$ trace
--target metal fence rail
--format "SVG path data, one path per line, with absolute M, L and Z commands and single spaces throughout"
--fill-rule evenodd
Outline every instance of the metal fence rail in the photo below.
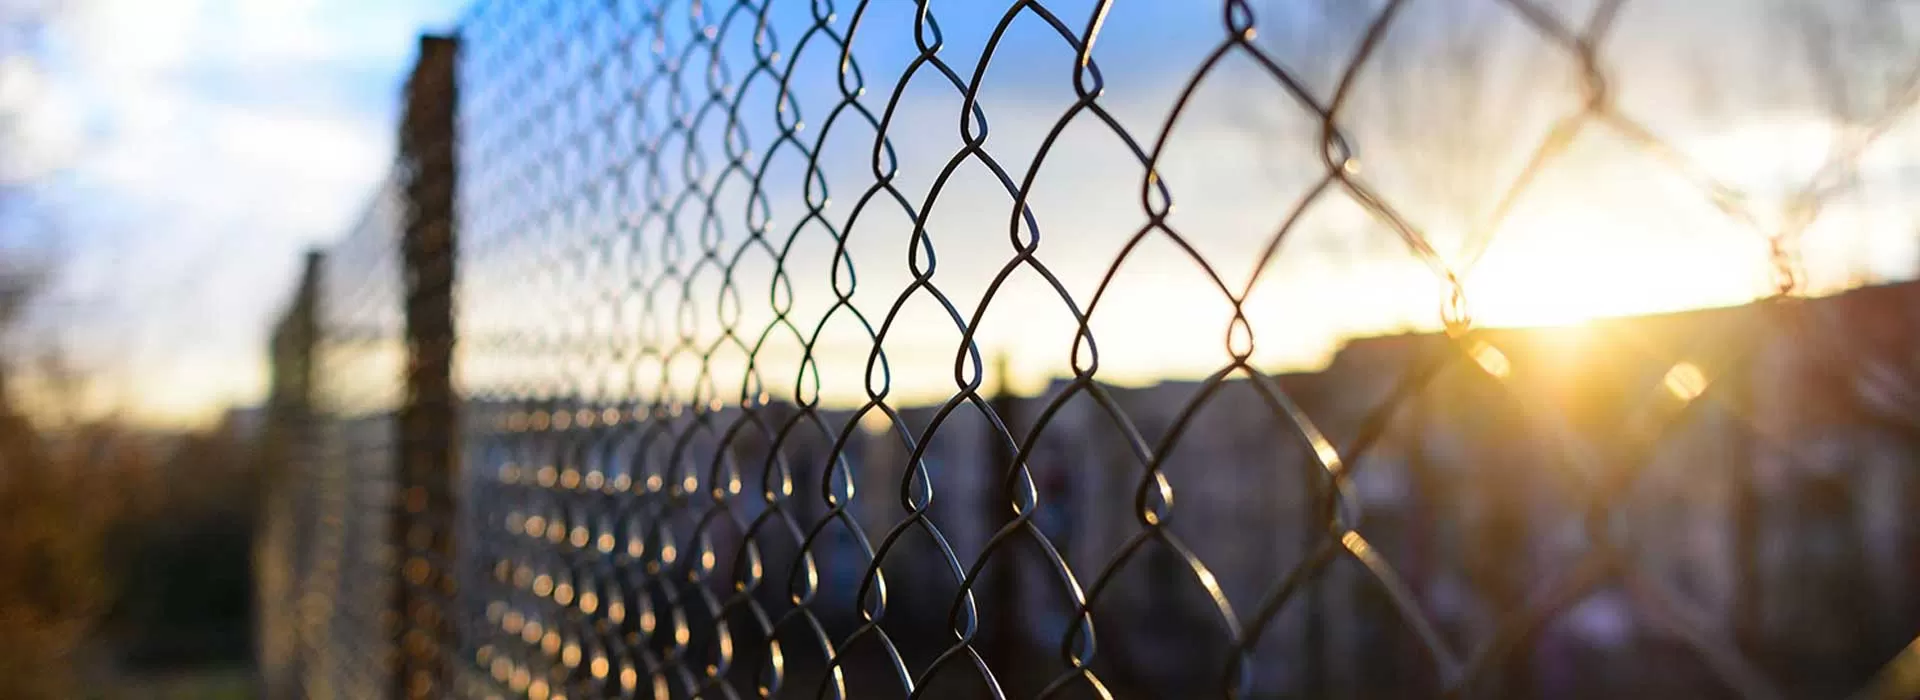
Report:
M 1869 1 L 1839 19 L 1791 15 L 1833 81 L 1820 157 L 1760 186 L 1695 141 L 1652 84 L 1678 70 L 1660 48 L 1696 13 L 1759 14 L 1645 0 L 1583 2 L 1172 3 L 1138 9 L 1095 0 L 1008 3 L 491 0 L 462 20 L 456 83 L 415 94 L 404 140 L 408 235 L 379 235 L 405 272 L 350 262 L 345 274 L 389 277 L 376 305 L 401 367 L 315 366 L 317 386 L 405 387 L 385 404 L 407 427 L 392 470 L 390 559 L 342 565 L 388 578 L 331 601 L 332 620 L 390 599 L 393 690 L 411 697 L 1814 697 L 1916 694 L 1910 643 L 1920 630 L 1920 473 L 1920 283 L 1836 285 L 1801 256 L 1813 237 L 1859 235 L 1822 222 L 1879 206 L 1860 195 L 1868 167 L 1912 142 L 1920 81 L 1920 20 Z M 1474 278 L 1508 251 L 1619 207 L 1679 218 L 1734 241 L 1685 276 L 1749 282 L 1751 304 L 1591 321 L 1573 330 L 1488 327 Z M 1350 243 L 1409 287 L 1338 286 L 1326 246 Z M 1354 335 L 1313 370 L 1295 355 L 1308 318 L 1333 315 Z M 1410 288 L 1427 332 L 1359 318 Z M 380 646 L 325 636 L 287 649 L 301 663 Z M 296 508 L 270 539 L 308 548 L 303 522 L 352 518 Z M 452 42 L 426 48 L 415 83 L 453 71 Z M 1687 255 L 1692 238 L 1647 242 L 1625 265 Z M 1619 297 L 1660 281 L 1634 267 L 1603 277 Z M 294 410 L 277 422 L 297 434 L 342 423 Z M 358 308 L 350 289 L 322 283 L 317 308 Z M 1581 244 L 1602 252 L 1630 245 L 1616 222 Z M 285 695 L 363 696 L 310 683 Z M 332 484 L 362 477 L 289 467 Z

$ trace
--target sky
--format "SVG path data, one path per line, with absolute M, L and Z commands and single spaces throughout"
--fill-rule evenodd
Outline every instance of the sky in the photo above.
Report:
M 265 329 L 287 300 L 304 248 L 336 238 L 361 212 L 391 160 L 400 87 L 421 31 L 449 28 L 464 3 L 451 0 L 67 0 L 58 5 L 45 62 L 34 77 L 35 145 L 47 170 L 36 181 L 36 195 L 56 228 L 36 246 L 58 259 L 57 282 L 44 294 L 41 323 L 57 328 L 74 363 L 100 377 L 88 402 L 138 419 L 203 421 L 229 403 L 257 403 L 265 387 Z
M 452 28 L 465 0 L 72 0 L 35 85 L 37 162 L 51 163 L 38 191 L 55 217 L 59 278 L 39 310 L 80 364 L 99 375 L 94 403 L 161 425 L 203 422 L 229 404 L 256 404 L 264 395 L 266 331 L 291 293 L 303 250 L 346 237 L 372 201 L 391 160 L 398 91 L 421 31 Z M 1467 282 L 1478 319 L 1496 325 L 1554 324 L 1594 316 L 1744 302 L 1767 291 L 1765 241 L 1714 210 L 1699 189 L 1603 130 L 1586 129 L 1520 205 Z M 1434 28 L 1432 37 L 1363 74 L 1351 113 L 1412 116 L 1352 122 L 1362 175 L 1432 234 L 1445 256 L 1461 252 L 1470 212 L 1446 193 L 1495 191 L 1556 117 L 1580 103 L 1569 55 L 1488 2 L 1458 26 L 1427 16 L 1400 26 Z M 1745 1 L 1631 0 L 1609 50 L 1619 102 L 1709 172 L 1767 199 L 1816 172 L 1840 132 L 1805 84 L 1808 64 Z M 1246 284 L 1259 251 L 1313 171 L 1315 124 L 1248 60 L 1227 59 L 1204 81 L 1172 133 L 1159 172 L 1175 191 L 1175 225 L 1231 285 Z M 1347 199 L 1314 206 L 1247 302 L 1263 365 L 1292 370 L 1323 362 L 1344 335 L 1433 327 L 1445 291 L 1381 225 Z M 1130 257 L 1095 323 L 1105 378 L 1134 383 L 1203 373 L 1222 364 L 1231 308 L 1178 250 L 1156 238 Z M 1126 238 L 1142 224 L 1141 167 L 1090 119 L 1071 125 L 1041 169 L 1032 201 L 1047 237 L 1041 254 L 1078 301 L 1089 298 Z M 1915 261 L 1915 120 L 1909 115 L 1860 160 L 1865 184 L 1825 211 L 1804 242 L 1814 291 L 1911 275 Z M 1217 9 L 1157 2 L 1116 4 L 1094 53 L 1109 84 L 1102 102 L 1144 146 L 1160 134 L 1169 107 L 1221 34 Z M 624 310 L 606 301 L 631 279 L 584 280 L 549 297 L 511 293 L 555 249 L 661 251 L 661 232 L 565 222 L 536 247 L 486 244 L 465 259 L 478 292 L 463 301 L 475 331 L 548 332 L 559 318 L 587 324 Z M 992 121 L 991 151 L 1019 177 L 1031 164 L 1044 134 L 1072 100 L 1072 53 L 1031 18 L 1016 22 L 988 68 L 980 98 Z M 939 282 L 965 314 L 974 311 L 1008 250 L 1009 199 L 979 168 L 967 165 L 945 187 L 927 221 L 942 258 Z M 959 142 L 959 97 L 936 81 L 915 79 L 900 101 L 902 188 L 920 199 Z M 995 303 L 981 334 L 1035 381 L 1065 371 L 1072 331 L 1057 303 Z M 872 214 L 856 229 L 861 309 L 877 322 L 906 282 L 907 239 L 898 214 Z M 930 397 L 951 386 L 953 327 L 922 297 L 911 301 L 889 351 L 914 360 L 898 380 Z M 1259 40 L 1326 95 L 1340 67 L 1313 52 L 1344 54 L 1360 25 L 1315 15 L 1288 33 L 1270 17 Z M 856 48 L 871 82 L 863 102 L 880 110 L 913 49 L 910 4 L 877 6 Z M 1449 102 L 1457 86 L 1422 70 L 1451 45 L 1494 36 L 1503 48 L 1491 91 Z M 841 127 L 821 161 L 840 218 L 871 179 L 863 173 L 872 135 Z M 1000 14 L 959 2 L 937 7 L 951 64 L 968 73 Z M 815 50 L 796 73 L 800 112 L 818 129 L 836 74 L 832 55 Z M 775 220 L 790 228 L 800 210 L 802 162 L 786 152 L 769 160 Z M 514 191 L 467 211 L 474 242 L 529 233 L 497 230 L 514 207 L 539 203 L 538 193 Z M 764 322 L 770 267 L 750 261 L 738 271 L 750 321 Z M 833 249 L 821 232 L 801 231 L 788 268 L 828 270 Z M 800 315 L 821 320 L 831 283 L 818 274 L 797 279 Z M 838 387 L 858 393 L 865 352 L 836 352 Z M 475 95 L 462 107 L 509 114 L 539 95 Z M 717 284 L 710 274 L 691 284 L 709 338 Z M 1036 277 L 1017 274 L 1000 299 L 1049 300 Z M 1477 170 L 1425 148 L 1438 140 L 1487 157 Z M 774 121 L 771 93 L 753 95 L 759 144 Z M 507 55 L 536 44 L 508 33 L 477 41 Z M 1054 0 L 1047 5 L 1075 25 L 1091 0 Z M 807 3 L 785 3 L 775 26 L 804 24 Z M 828 343 L 858 347 L 861 337 L 837 319 Z M 1687 119 L 1675 103 L 1708 100 L 1712 119 Z M 507 157 L 554 158 L 533 136 Z M 474 85 L 511 84 L 505 74 L 472 78 Z M 733 246 L 745 224 L 729 209 Z M 1701 35 L 1716 37 L 1712 53 L 1698 51 Z
M 755 333 L 772 323 L 771 300 L 789 299 L 798 333 L 781 330 L 752 359 L 776 396 L 820 394 L 831 403 L 858 405 L 868 388 L 868 339 L 859 319 L 832 304 L 835 241 L 823 224 L 805 219 L 808 197 L 827 201 L 823 217 L 846 235 L 859 315 L 876 328 L 898 307 L 884 344 L 895 405 L 944 399 L 955 390 L 957 325 L 929 292 L 909 293 L 912 221 L 885 197 L 865 208 L 873 130 L 851 118 L 828 126 L 839 55 L 830 47 L 800 47 L 806 4 L 773 13 L 773 48 L 797 62 L 788 106 L 765 79 L 741 92 L 742 143 L 752 144 L 786 281 L 774 274 L 772 256 L 749 247 L 728 275 L 697 261 L 697 239 L 712 239 L 722 260 L 746 246 L 745 178 L 717 181 L 720 118 L 699 129 L 710 161 L 697 198 L 673 217 L 648 216 L 642 191 L 595 157 L 635 146 L 590 124 L 595 109 L 663 144 L 661 182 L 646 182 L 673 202 L 684 189 L 676 117 L 658 95 L 642 110 L 620 107 L 619 94 L 593 92 L 529 133 L 514 118 L 549 98 L 520 89 L 518 56 L 545 70 L 538 33 L 505 11 L 476 14 L 492 30 L 466 47 L 491 69 L 469 78 L 467 98 L 490 118 L 467 135 L 508 144 L 467 165 L 511 178 L 464 209 L 464 329 L 475 336 L 564 341 L 580 352 L 466 363 L 470 387 L 686 402 L 732 399 L 749 358 L 726 340 L 725 325 Z M 1317 122 L 1249 59 L 1233 55 L 1205 75 L 1170 128 L 1166 116 L 1223 34 L 1218 13 L 1190 3 L 1117 4 L 1102 26 L 1094 57 L 1109 82 L 1100 102 L 1145 149 L 1166 138 L 1156 170 L 1175 203 L 1169 221 L 1230 288 L 1248 287 L 1248 329 L 1234 330 L 1231 304 L 1184 251 L 1156 233 L 1126 258 L 1090 324 L 1100 349 L 1100 378 L 1125 385 L 1202 376 L 1227 364 L 1230 335 L 1249 331 L 1256 365 L 1272 370 L 1309 369 L 1325 361 L 1345 336 L 1434 328 L 1447 290 L 1377 219 L 1344 194 L 1312 205 L 1273 261 L 1260 268 L 1259 253 L 1318 170 Z M 1589 317 L 1744 303 L 1772 291 L 1766 235 L 1723 214 L 1699 186 L 1609 128 L 1583 129 L 1514 209 L 1465 281 L 1475 321 L 1491 325 L 1562 324 Z M 1466 229 L 1562 115 L 1583 104 L 1575 60 L 1497 3 L 1413 3 L 1395 54 L 1362 73 L 1344 124 L 1357 148 L 1359 175 L 1427 234 L 1450 262 L 1466 258 Z M 1814 176 L 1844 130 L 1810 96 L 1805 62 L 1749 2 L 1695 2 L 1629 1 L 1608 54 L 1618 104 L 1711 176 L 1748 192 L 1764 230 L 1783 196 Z M 1006 352 L 1015 383 L 1033 391 L 1072 362 L 1074 323 L 1060 295 L 1029 270 L 1017 270 L 990 296 L 996 274 L 1011 256 L 1012 197 L 977 161 L 942 172 L 962 144 L 961 96 L 927 70 L 895 86 L 914 53 L 911 6 L 871 4 L 851 50 L 868 82 L 858 100 L 878 115 L 898 96 L 889 140 L 898 158 L 897 187 L 923 217 L 939 262 L 932 281 L 962 317 L 982 314 L 977 337 L 987 354 Z M 1044 138 L 1073 102 L 1073 53 L 1041 21 L 1017 17 L 984 69 L 978 100 L 992 127 L 985 147 L 1016 181 L 1038 168 L 1028 200 L 1042 234 L 1038 256 L 1083 309 L 1128 240 L 1145 223 L 1144 168 L 1097 119 L 1077 117 L 1039 159 Z M 1913 118 L 1859 158 L 1862 186 L 1825 198 L 1830 205 L 1801 241 L 1809 294 L 1908 276 L 1920 255 L 1914 237 Z M 1277 31 L 1261 44 L 1299 69 L 1308 90 L 1326 100 L 1336 78 L 1363 24 L 1309 16 L 1296 38 Z M 937 8 L 948 65 L 970 77 L 1001 13 L 956 3 Z M 1432 67 L 1460 46 L 1496 46 L 1479 91 Z M 784 145 L 766 154 L 780 122 L 798 122 L 818 156 Z M 731 66 L 752 65 L 746 32 L 728 31 L 719 40 Z M 1047 5 L 1076 27 L 1093 3 L 1057 0 Z M 642 84 L 655 62 L 642 53 L 614 82 Z M 574 188 L 557 194 L 522 176 L 529 166 Z M 1457 27 L 1423 11 L 1475 8 Z M 816 164 L 827 194 L 803 192 L 809 164 Z M 814 335 L 813 366 L 803 368 L 800 335 Z M 1715 37 L 1717 54 L 1693 55 L 1702 35 Z M 717 378 L 712 394 L 693 389 L 702 370 Z M 717 203 L 712 231 L 702 221 L 706 193 Z M 669 33 L 664 42 L 674 56 L 687 37 Z M 567 71 L 539 73 L 566 90 Z M 634 288 L 633 279 L 667 281 L 651 291 Z M 685 86 L 697 97 L 704 73 Z

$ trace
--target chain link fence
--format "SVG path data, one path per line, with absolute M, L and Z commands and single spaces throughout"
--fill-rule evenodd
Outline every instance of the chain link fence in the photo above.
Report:
M 392 597 L 398 577 L 391 508 L 397 493 L 396 442 L 392 415 L 404 393 L 400 264 L 396 247 L 403 203 L 398 187 L 387 185 L 348 236 L 325 254 L 309 258 L 306 278 L 275 338 L 275 378 L 269 418 L 269 446 L 282 461 L 269 475 L 260 541 L 261 661 L 263 675 L 276 695 L 308 697 L 378 697 L 384 694 L 395 664 Z
M 471 9 L 454 40 L 423 42 L 395 182 L 374 217 L 330 252 L 276 340 L 275 436 L 287 444 L 262 540 L 265 674 L 273 697 L 1602 697 L 1908 697 L 1920 692 L 1920 526 L 1920 284 L 1912 283 L 1919 183 L 1920 9 L 1906 3 L 1465 2 L 1014 3 L 490 0 Z
M 304 280 L 274 336 L 265 451 L 270 461 L 263 520 L 256 547 L 263 694 L 272 697 L 435 697 L 449 684 L 445 642 L 455 637 L 446 609 L 454 593 L 450 480 L 455 423 L 450 370 L 452 319 L 453 64 L 456 44 L 449 38 L 425 37 L 407 89 L 396 164 L 354 228 L 339 242 L 310 256 Z

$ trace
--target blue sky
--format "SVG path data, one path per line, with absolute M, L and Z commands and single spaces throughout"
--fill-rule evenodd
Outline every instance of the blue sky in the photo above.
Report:
M 99 404 L 160 421 L 203 418 L 229 403 L 256 403 L 265 387 L 265 332 L 290 292 L 303 249 L 340 238 L 368 204 L 391 159 L 398 91 L 422 30 L 450 30 L 467 0 L 75 0 L 43 78 L 39 147 L 60 169 L 41 187 L 45 203 L 58 213 L 61 274 L 40 319 L 63 330 L 74 356 L 101 376 Z M 1763 243 L 1712 211 L 1700 193 L 1602 131 L 1586 132 L 1486 254 L 1482 317 L 1511 324 L 1562 321 L 1566 315 L 1647 311 L 1748 299 L 1765 290 Z M 1634 0 L 1607 55 L 1621 103 L 1710 170 L 1762 192 L 1803 180 L 1830 146 L 1834 128 L 1791 87 L 1804 66 L 1738 1 Z M 1176 190 L 1175 224 L 1237 286 L 1303 180 L 1314 175 L 1316 125 L 1245 59 L 1228 60 L 1204 83 L 1158 167 Z M 1430 325 L 1440 288 L 1388 233 L 1346 200 L 1314 209 L 1249 301 L 1263 345 L 1258 360 L 1280 368 L 1311 366 L 1344 335 Z M 1522 157 L 1555 113 L 1579 102 L 1572 89 L 1527 92 L 1530 107 L 1487 120 L 1470 108 L 1449 115 L 1448 82 L 1418 71 L 1433 55 L 1414 48 L 1393 67 L 1363 74 L 1350 128 L 1367 178 L 1444 243 L 1450 211 L 1426 182 L 1460 180 L 1467 191 L 1493 191 L 1501 178 L 1468 178 L 1419 148 L 1437 142 L 1493 145 L 1506 160 Z M 1097 325 L 1105 371 L 1121 381 L 1196 374 L 1218 366 L 1230 307 L 1163 241 L 1135 256 Z M 1042 255 L 1082 302 L 1140 221 L 1140 169 L 1110 135 L 1082 120 L 1070 128 L 1043 170 L 1032 202 L 1050 236 Z M 1158 1 L 1115 4 L 1094 51 L 1109 84 L 1102 103 L 1149 147 L 1174 97 L 1222 32 L 1216 3 Z M 1807 256 L 1825 289 L 1861 271 L 1877 279 L 1908 276 L 1915 260 L 1912 149 L 1920 133 L 1911 115 L 1863 160 L 1871 192 L 1831 208 L 1808 237 Z M 1071 100 L 1071 52 L 1030 18 L 1020 20 L 995 55 L 980 96 L 993 124 L 992 151 L 1019 178 L 1041 137 Z M 929 222 L 942 251 L 942 285 L 968 313 L 1006 251 L 1007 195 L 971 165 L 945 191 Z M 919 197 L 959 140 L 958 97 L 924 76 L 907 88 L 901 115 L 902 186 Z M 911 51 L 911 2 L 876 3 L 858 46 L 876 111 Z M 858 253 L 869 315 L 881 314 L 905 278 L 903 229 L 881 216 L 866 223 Z M 1066 345 L 1059 312 L 1016 310 L 991 319 L 982 334 L 992 344 L 1044 338 L 1016 362 L 1037 377 L 1062 370 Z M 1312 50 L 1347 55 L 1357 24 L 1293 33 L 1268 14 L 1260 41 L 1320 91 L 1329 90 L 1338 66 L 1310 64 Z M 937 1 L 951 66 L 970 74 L 1001 3 Z M 1508 33 L 1517 63 L 1565 73 L 1569 57 L 1489 2 L 1471 25 Z M 860 190 L 871 132 L 855 127 L 823 162 L 843 209 Z M 1705 124 L 1670 117 L 1691 88 L 1681 63 L 1732 94 L 1731 105 Z M 804 56 L 800 107 L 818 121 L 833 84 L 832 56 Z M 785 2 L 774 20 L 790 46 L 809 2 Z M 807 235 L 792 264 L 824 269 L 825 236 Z M 1047 5 L 1078 31 L 1093 0 L 1050 0 Z M 540 323 L 564 309 L 517 314 L 511 304 L 492 310 L 512 323 Z M 799 163 L 776 157 L 769 181 L 799 182 Z M 1412 134 L 1363 115 L 1419 114 Z M 771 190 L 777 216 L 797 210 L 798 192 Z M 950 363 L 929 361 L 928 387 L 949 383 Z M 1042 293 L 1033 279 L 1017 278 L 1008 297 Z M 1717 36 L 1714 55 L 1698 56 L 1699 36 Z M 802 304 L 821 302 L 824 280 L 801 279 L 815 290 Z M 927 342 L 950 347 L 949 328 Z M 501 275 L 522 274 L 508 255 Z M 1414 3 L 1415 10 L 1471 3 Z M 480 236 L 489 208 L 470 224 Z
M 637 384 L 628 390 L 686 400 L 708 343 L 722 343 L 706 370 L 734 385 L 748 359 L 723 348 L 720 271 L 695 262 L 693 238 L 714 239 L 724 260 L 747 239 L 742 177 L 716 187 L 719 117 L 702 126 L 718 231 L 702 230 L 700 204 L 681 210 L 674 222 L 647 218 L 636 188 L 599 162 L 636 132 L 664 143 L 659 191 L 679 202 L 681 138 L 662 88 L 640 109 L 622 111 L 620 91 L 594 87 L 529 133 L 513 117 L 549 98 L 513 75 L 517 58 L 529 58 L 552 81 L 538 26 L 511 12 L 482 12 L 488 31 L 465 47 L 490 70 L 467 76 L 466 107 L 490 116 L 465 135 L 506 144 L 464 164 L 482 172 L 462 183 L 483 188 L 484 172 L 512 174 L 504 188 L 475 197 L 463 214 L 466 332 L 513 338 L 599 332 L 577 354 L 465 368 L 497 373 L 468 384 L 545 390 Z M 1351 197 L 1338 193 L 1313 206 L 1274 261 L 1256 273 L 1255 261 L 1297 195 L 1319 173 L 1318 122 L 1245 56 L 1230 56 L 1205 77 L 1171 132 L 1156 168 L 1176 202 L 1170 221 L 1231 287 L 1254 286 L 1246 305 L 1258 364 L 1273 369 L 1313 368 L 1348 335 L 1435 327 L 1445 288 Z M 1718 212 L 1700 188 L 1605 126 L 1583 130 L 1514 209 L 1467 280 L 1475 318 L 1496 325 L 1560 324 L 1592 317 L 1745 302 L 1770 292 L 1765 235 Z M 1360 176 L 1427 234 L 1445 258 L 1462 258 L 1462 238 L 1560 117 L 1583 103 L 1574 56 L 1496 2 L 1415 2 L 1388 36 L 1397 49 L 1362 73 L 1342 123 L 1357 150 Z M 1631 1 L 1606 56 L 1618 104 L 1714 176 L 1750 191 L 1762 211 L 1818 170 L 1840 131 L 1804 94 L 1805 63 L 1749 3 Z M 785 145 L 768 155 L 782 111 L 768 79 L 744 88 L 739 108 L 774 220 L 767 233 L 787 254 L 795 325 L 818 334 L 821 392 L 856 402 L 865 392 L 866 335 L 844 310 L 831 310 L 832 237 L 811 221 L 799 185 L 813 161 L 833 194 L 824 215 L 843 231 L 860 282 L 851 302 L 877 327 L 908 285 L 908 218 L 885 201 L 853 217 L 853 204 L 868 187 L 872 129 L 852 119 L 827 127 L 837 57 L 831 47 L 797 48 L 809 3 L 791 2 L 772 13 L 776 48 L 799 62 L 793 85 L 805 140 L 825 138 L 816 159 Z M 977 337 L 989 351 L 1007 350 L 1018 383 L 1035 388 L 1067 367 L 1074 327 L 1054 291 L 1023 270 L 988 301 L 987 286 L 1010 256 L 1011 197 L 978 163 L 962 163 L 923 216 L 940 261 L 934 282 L 963 317 L 987 307 Z M 1099 341 L 1101 378 L 1126 384 L 1203 375 L 1224 365 L 1232 307 L 1181 250 L 1154 235 L 1127 260 L 1090 324 Z M 1046 157 L 1028 201 L 1044 233 L 1039 255 L 1083 308 L 1125 242 L 1147 220 L 1140 201 L 1145 170 L 1098 121 L 1081 115 Z M 1154 148 L 1178 94 L 1225 33 L 1216 3 L 1115 3 L 1093 52 L 1108 82 L 1101 102 L 1144 148 Z M 1839 194 L 1803 242 L 1811 293 L 1910 274 L 1916 252 L 1912 203 L 1887 186 L 1920 136 L 1911 120 L 1860 160 L 1863 180 L 1879 186 Z M 985 147 L 1016 181 L 1032 168 L 1041 139 L 1072 103 L 1073 52 L 1035 17 L 1017 18 L 987 68 L 978 99 L 993 129 Z M 889 137 L 900 158 L 894 185 L 918 208 L 962 140 L 958 92 L 927 69 L 904 86 Z M 952 392 L 956 326 L 927 293 L 911 293 L 886 343 L 896 401 L 935 401 Z M 1261 41 L 1324 100 L 1377 2 L 1327 0 L 1358 13 L 1339 25 L 1311 14 L 1263 16 Z M 852 51 L 868 81 L 860 102 L 881 113 L 914 49 L 911 2 L 870 4 Z M 969 79 L 1004 3 L 933 3 L 945 37 L 944 61 Z M 756 331 L 770 323 L 771 256 L 750 249 L 730 275 L 743 302 L 735 327 Z M 780 335 L 752 361 L 771 382 L 801 376 L 799 340 Z M 1479 89 L 1448 72 L 1449 51 L 1481 45 L 1494 50 Z M 737 80 L 751 62 L 747 33 L 736 26 L 719 39 Z M 622 85 L 643 84 L 656 61 L 638 41 L 632 62 L 614 61 Z M 686 4 L 671 3 L 667 56 L 686 44 Z M 568 183 L 560 199 L 519 177 L 529 165 Z M 627 270 L 648 282 L 673 274 L 641 313 Z M 1077 32 L 1092 0 L 1046 3 Z M 674 351 L 681 334 L 695 339 L 669 357 L 623 362 L 613 348 Z M 1704 82 L 1726 95 L 1713 112 L 1689 103 Z M 590 122 L 600 111 L 617 115 L 613 134 Z M 1703 34 L 1716 42 L 1712 62 L 1696 54 Z M 572 26 L 583 1 L 553 21 Z M 1459 153 L 1479 155 L 1486 167 L 1467 167 Z M 700 76 L 681 82 L 700 101 Z
M 266 326 L 287 296 L 304 247 L 334 238 L 358 215 L 390 161 L 400 85 L 422 30 L 448 28 L 464 0 L 76 0 L 57 17 L 37 108 L 50 115 L 35 141 L 60 168 L 40 184 L 40 196 L 59 227 L 51 243 L 62 267 L 43 321 L 61 329 L 66 346 L 84 368 L 101 373 L 99 400 L 138 414 L 201 412 L 229 401 L 256 401 L 265 376 L 258 360 Z

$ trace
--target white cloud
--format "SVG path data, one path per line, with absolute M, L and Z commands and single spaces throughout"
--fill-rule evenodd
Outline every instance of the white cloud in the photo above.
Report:
M 210 4 L 208 0 L 174 0 L 162 3 L 145 0 L 95 0 L 76 5 L 74 11 L 58 26 L 86 82 L 113 88 L 146 82 L 189 62 L 197 49 L 193 29 L 205 14 Z
M 103 359 L 102 374 L 124 380 L 130 414 L 159 421 L 203 418 L 224 401 L 255 402 L 264 390 L 264 333 L 292 286 L 301 249 L 336 236 L 354 219 L 391 160 L 395 101 L 366 96 L 397 95 L 419 31 L 451 18 L 460 0 L 413 3 L 293 0 L 97 0 L 77 6 L 55 26 L 58 53 L 44 80 L 46 124 L 59 133 L 90 136 L 57 183 L 71 207 L 67 271 L 54 295 L 106 309 L 82 321 L 69 317 L 53 319 L 72 338 L 106 348 L 76 348 L 76 354 Z

